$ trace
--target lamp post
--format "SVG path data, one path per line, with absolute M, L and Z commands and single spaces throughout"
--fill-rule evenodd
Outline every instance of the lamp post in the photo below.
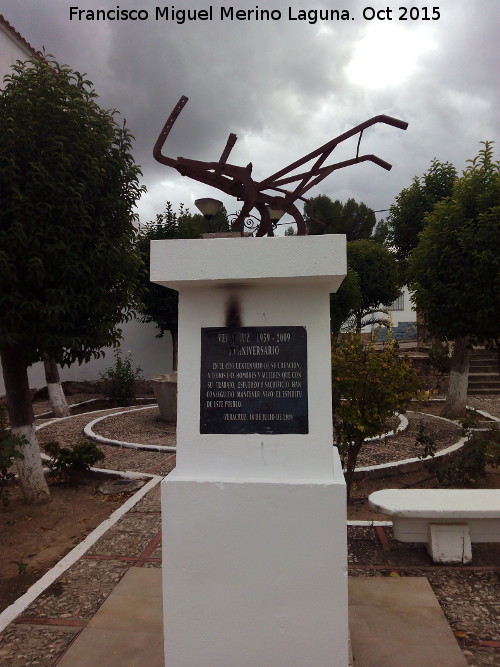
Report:
M 210 221 L 217 213 L 223 205 L 222 201 L 211 198 L 202 198 L 195 200 L 195 205 L 207 221 Z M 241 228 L 240 235 L 245 237 L 245 229 L 249 230 L 252 236 L 262 222 L 255 216 L 248 214 L 241 221 Z M 267 209 L 270 217 L 273 230 L 276 229 L 278 223 L 285 211 L 268 206 Z M 240 211 L 227 216 L 235 222 L 240 216 Z
M 224 204 L 220 201 L 212 198 L 202 198 L 195 200 L 195 205 L 202 214 L 204 216 L 205 220 L 209 221 L 215 216 L 222 206 Z

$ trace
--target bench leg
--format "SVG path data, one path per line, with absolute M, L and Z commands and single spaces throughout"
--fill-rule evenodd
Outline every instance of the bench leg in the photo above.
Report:
M 430 555 L 435 563 L 467 563 L 471 561 L 472 557 L 471 543 L 468 524 L 429 524 L 429 539 L 427 547 Z

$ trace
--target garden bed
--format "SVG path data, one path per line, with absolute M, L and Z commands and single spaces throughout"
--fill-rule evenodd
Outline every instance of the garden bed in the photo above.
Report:
M 2 537 L 0 553 L 0 612 L 10 605 L 49 569 L 53 567 L 60 559 L 125 501 L 127 495 L 106 496 L 98 492 L 98 488 L 109 477 L 93 474 L 85 481 L 76 485 L 71 485 L 64 483 L 50 483 L 50 501 L 42 505 L 29 505 L 24 502 L 19 486 L 9 486 L 10 501 L 8 507 L 0 506 L 0 533 Z

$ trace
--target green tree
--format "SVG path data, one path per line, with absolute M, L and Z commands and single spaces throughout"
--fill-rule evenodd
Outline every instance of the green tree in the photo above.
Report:
M 376 241 L 382 245 L 386 246 L 390 246 L 390 229 L 387 220 L 383 219 L 378 221 L 372 233 L 371 238 Z
M 131 135 L 125 127 L 117 123 L 114 111 L 105 111 L 98 106 L 92 84 L 79 73 L 57 63 L 47 57 L 16 64 L 0 96 L 0 275 L 0 351 L 12 432 L 29 440 L 22 450 L 24 458 L 18 462 L 19 477 L 25 498 L 30 502 L 43 502 L 49 495 L 42 469 L 26 368 L 46 355 L 61 365 L 84 361 L 102 355 L 102 347 L 116 345 L 120 335 L 117 327 L 129 314 L 141 261 L 134 248 L 135 229 L 133 208 L 142 191 L 138 181 L 140 172 L 131 155 Z
M 332 375 L 333 425 L 345 475 L 348 500 L 350 496 L 357 459 L 366 439 L 388 431 L 388 421 L 396 412 L 403 413 L 410 402 L 417 395 L 420 385 L 417 375 L 410 362 L 400 356 L 393 341 L 381 351 L 376 350 L 373 343 L 364 344 L 358 334 L 346 334 L 335 341 L 332 350 Z
M 336 338 L 342 329 L 342 325 L 347 321 L 353 319 L 354 313 L 361 309 L 362 297 L 359 278 L 357 272 L 349 268 L 348 271 L 337 292 L 330 295 L 330 323 L 332 335 Z
M 437 203 L 451 194 L 453 184 L 457 176 L 457 171 L 452 164 L 434 159 L 428 171 L 424 173 L 422 177 L 415 177 L 411 186 L 402 190 L 391 207 L 387 222 L 389 230 L 388 239 L 389 243 L 395 250 L 397 259 L 405 275 L 408 257 L 413 249 L 418 245 L 419 235 L 424 227 L 425 216 L 432 211 Z
M 347 261 L 349 269 L 355 271 L 358 277 L 358 281 L 361 297 L 360 303 L 351 313 L 354 318 L 356 329 L 360 330 L 366 323 L 365 318 L 380 310 L 382 304 L 389 305 L 398 297 L 401 286 L 396 260 L 392 252 L 372 239 L 360 239 L 347 243 Z
M 357 203 L 352 197 L 344 204 L 338 200 L 334 201 L 326 195 L 319 195 L 308 200 L 304 207 L 304 214 L 307 226 L 310 234 L 332 233 L 337 234 L 346 234 L 347 241 L 370 238 L 376 223 L 375 213 L 363 203 Z M 318 224 L 314 219 L 319 220 L 322 224 Z
M 464 414 L 465 408 L 471 345 L 498 341 L 500 334 L 500 165 L 494 161 L 491 142 L 483 142 L 484 147 L 454 183 L 451 196 L 438 202 L 431 213 L 426 216 L 424 229 L 417 247 L 410 256 L 409 269 L 410 284 L 430 335 L 441 341 L 453 341 L 449 389 L 443 415 L 454 417 Z
M 137 247 L 143 262 L 144 269 L 141 274 L 140 301 L 138 308 L 142 316 L 142 322 L 154 322 L 158 330 L 157 337 L 162 338 L 167 331 L 171 334 L 173 355 L 172 365 L 173 369 L 177 370 L 178 312 L 178 292 L 150 282 L 149 276 L 150 256 L 150 241 L 156 240 L 199 238 L 205 233 L 229 232 L 230 228 L 226 211 L 224 207 L 209 221 L 201 215 L 191 215 L 188 210 L 181 203 L 179 213 L 174 212 L 171 202 L 167 201 L 164 212 L 157 215 L 155 220 L 144 225 L 141 230 L 137 240 Z

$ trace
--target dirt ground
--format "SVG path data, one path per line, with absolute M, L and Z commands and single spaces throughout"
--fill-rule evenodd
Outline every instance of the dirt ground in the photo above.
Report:
M 29 505 L 24 502 L 19 487 L 9 487 L 10 502 L 8 506 L 0 508 L 0 612 L 11 604 L 48 570 L 54 566 L 64 555 L 80 542 L 98 525 L 123 503 L 127 496 L 121 494 L 117 496 L 104 495 L 98 492 L 98 488 L 107 478 L 93 476 L 89 480 L 77 485 L 50 483 L 50 501 L 44 505 Z

